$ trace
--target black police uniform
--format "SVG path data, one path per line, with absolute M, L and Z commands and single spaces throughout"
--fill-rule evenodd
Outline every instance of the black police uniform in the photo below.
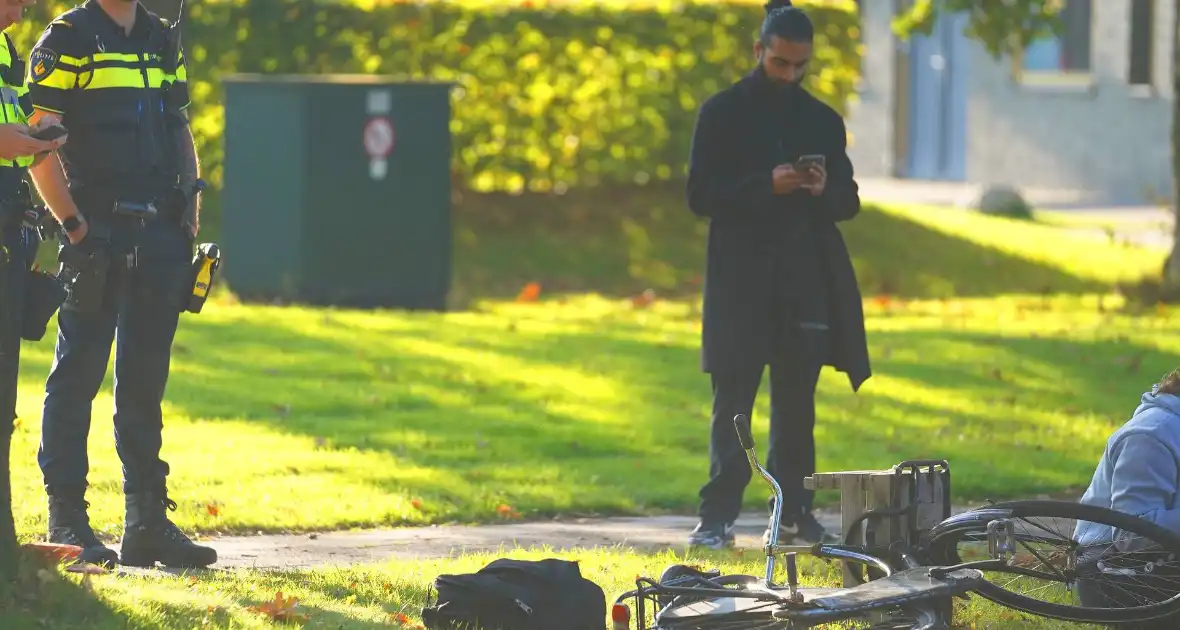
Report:
M 178 52 L 176 71 L 169 75 L 164 57 L 168 24 L 138 4 L 135 24 L 129 35 L 94 0 L 90 0 L 53 20 L 34 47 L 29 60 L 29 89 L 34 107 L 61 115 L 70 141 L 59 151 L 72 197 L 90 227 L 87 237 L 75 246 L 64 240 L 58 257 L 62 262 L 80 255 L 96 257 L 72 270 L 81 273 L 58 316 L 59 331 L 54 361 L 46 385 L 39 461 L 50 500 L 49 540 L 79 545 L 108 564 L 114 551 L 100 545 L 90 528 L 84 498 L 88 466 L 87 445 L 92 403 L 105 376 L 112 343 L 117 335 L 114 375 L 116 449 L 123 465 L 126 519 L 120 562 L 129 565 L 205 566 L 217 561 L 214 549 L 194 545 L 167 517 L 164 509 L 176 510 L 176 503 L 168 498 L 165 481 L 170 467 L 161 459 L 162 401 L 169 370 L 170 356 L 192 253 L 192 238 L 181 222 L 183 210 L 163 203 L 177 188 L 179 150 L 174 141 L 176 127 L 187 123 L 182 111 L 189 103 L 183 56 Z M 160 211 L 156 218 L 144 218 L 149 203 Z M 81 298 L 85 292 L 100 299 Z
M 25 210 L 30 206 L 31 196 L 24 178 L 27 166 L 32 163 L 32 155 L 11 160 L 0 160 L 0 447 L 5 455 L 0 460 L 7 465 L 16 413 L 20 342 L 23 316 L 26 280 L 31 262 L 36 252 L 36 237 L 24 225 Z M 24 61 L 16 55 L 15 47 L 6 32 L 0 54 L 0 123 L 25 123 L 32 112 L 24 79 Z M 0 567 L 7 566 L 3 559 L 15 553 L 15 532 L 0 530 Z M 6 484 L 0 487 L 0 506 L 9 506 L 11 502 L 5 495 L 11 491 Z M 0 527 L 7 529 L 12 525 L 11 513 L 0 516 Z

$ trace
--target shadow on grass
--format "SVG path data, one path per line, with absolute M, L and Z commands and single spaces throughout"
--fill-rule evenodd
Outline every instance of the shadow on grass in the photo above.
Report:
M 461 305 L 475 298 L 505 298 L 515 296 L 526 283 L 536 281 L 551 293 L 591 291 L 614 297 L 634 295 L 650 288 L 669 296 L 697 295 L 704 270 L 707 223 L 694 217 L 685 205 L 681 185 L 663 185 L 630 190 L 574 191 L 562 196 L 532 195 L 521 196 L 464 194 L 456 205 L 454 298 Z M 951 235 L 867 205 L 859 217 L 841 224 L 865 295 L 888 294 L 901 297 L 984 296 L 1006 293 L 1087 293 L 1109 289 L 1108 285 L 1071 275 L 1057 268 Z
M 84 587 L 61 576 L 54 570 L 33 561 L 26 555 L 21 560 L 20 577 L 15 585 L 0 585 L 0 628 L 13 629 L 38 628 L 48 630 L 74 630 L 80 628 L 99 630 L 109 630 L 151 627 L 123 614 L 118 613 Z
M 227 492 L 294 492 L 307 477 L 377 489 L 377 498 L 422 499 L 432 512 L 374 512 L 346 525 L 496 519 L 496 505 L 507 504 L 532 518 L 560 514 L 627 514 L 692 510 L 707 472 L 709 395 L 708 378 L 699 372 L 695 324 L 669 316 L 656 328 L 630 315 L 591 317 L 584 321 L 549 321 L 542 315 L 428 315 L 389 317 L 347 312 L 295 315 L 242 310 L 214 318 L 185 321 L 166 404 L 207 425 L 202 434 L 221 441 L 218 419 L 265 425 L 268 434 L 311 437 L 317 446 L 299 446 L 281 470 L 258 473 L 250 458 L 267 446 L 238 443 L 224 447 L 237 468 L 208 483 L 227 485 Z M 1122 423 L 1157 376 L 1180 363 L 1180 356 L 1143 339 L 1118 336 L 1118 330 L 1061 331 L 1059 337 L 1002 337 L 931 324 L 924 328 L 870 332 L 876 377 L 854 396 L 843 374 L 825 371 L 818 397 L 817 445 L 820 471 L 884 468 L 904 459 L 937 458 L 951 461 L 958 499 L 1019 498 L 1085 487 L 1109 432 Z M 756 436 L 765 444 L 768 390 L 764 384 L 754 416 Z M 47 357 L 38 353 L 23 378 L 44 374 Z M 268 530 L 251 512 L 233 528 Z M 759 486 L 746 494 L 746 506 L 758 510 L 764 494 Z

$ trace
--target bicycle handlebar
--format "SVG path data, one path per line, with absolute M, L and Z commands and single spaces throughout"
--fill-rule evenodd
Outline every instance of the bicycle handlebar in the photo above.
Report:
M 733 421 L 737 432 L 739 441 L 743 449 L 747 451 L 755 448 L 754 440 L 752 436 L 750 418 L 744 414 L 739 414 L 735 416 Z

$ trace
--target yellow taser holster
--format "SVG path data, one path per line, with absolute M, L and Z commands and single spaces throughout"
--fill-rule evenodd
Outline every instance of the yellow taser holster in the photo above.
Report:
M 218 245 L 211 243 L 203 243 L 197 246 L 192 263 L 192 284 L 185 308 L 187 312 L 200 313 L 206 301 L 213 284 L 220 261 L 220 251 Z

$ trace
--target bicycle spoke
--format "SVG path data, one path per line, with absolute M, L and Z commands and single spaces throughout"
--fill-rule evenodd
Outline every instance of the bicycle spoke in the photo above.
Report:
M 1078 621 L 1145 620 L 1180 608 L 1180 544 L 1174 535 L 1137 518 L 1101 508 L 1067 502 L 1039 501 L 1017 501 L 999 505 L 1016 508 L 1008 518 L 1014 547 L 1006 568 L 990 567 L 982 570 L 989 584 L 979 594 L 1001 604 L 1040 615 Z M 985 529 L 992 516 L 981 510 L 980 517 L 944 537 L 942 545 L 954 545 L 955 550 L 948 558 L 957 557 L 967 562 L 991 558 Z

